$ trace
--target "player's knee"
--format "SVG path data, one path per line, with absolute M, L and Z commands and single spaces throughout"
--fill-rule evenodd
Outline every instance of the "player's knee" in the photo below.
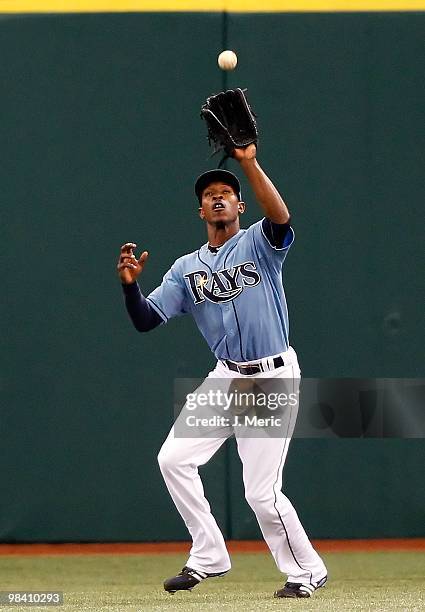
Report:
M 254 491 L 247 491 L 245 492 L 245 496 L 246 500 L 253 510 L 254 508 L 262 503 L 263 499 L 261 499 L 265 496 L 259 495 L 258 491 L 252 490 Z
M 245 496 L 248 503 L 252 509 L 256 514 L 263 514 L 269 512 L 273 509 L 274 505 L 274 499 L 273 494 L 265 494 L 260 492 L 254 491 L 246 492 Z
M 161 472 L 165 472 L 170 470 L 169 469 L 171 465 L 171 461 L 169 453 L 168 453 L 166 448 L 163 446 L 160 450 L 157 457 L 158 462 Z
M 178 454 L 173 447 L 166 443 L 165 442 L 158 454 L 157 458 L 160 469 L 162 473 L 168 473 L 176 469 L 179 463 L 179 459 Z
M 289 499 L 281 493 L 276 496 L 272 489 L 270 492 L 266 491 L 254 491 L 246 492 L 246 499 L 251 508 L 260 522 L 265 521 L 276 520 L 277 516 L 280 519 L 286 520 L 286 517 L 295 511 Z

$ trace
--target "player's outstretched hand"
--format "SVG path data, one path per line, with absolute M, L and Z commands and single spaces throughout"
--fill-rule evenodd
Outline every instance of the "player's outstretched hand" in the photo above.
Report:
M 237 161 L 241 162 L 245 160 L 255 159 L 257 149 L 255 144 L 253 143 L 243 148 L 234 148 L 232 155 Z
M 137 245 L 133 243 L 126 243 L 121 247 L 120 254 L 117 266 L 118 274 L 120 279 L 123 284 L 130 284 L 136 281 L 138 276 L 142 271 L 148 257 L 148 252 L 144 251 L 138 260 L 132 251 Z

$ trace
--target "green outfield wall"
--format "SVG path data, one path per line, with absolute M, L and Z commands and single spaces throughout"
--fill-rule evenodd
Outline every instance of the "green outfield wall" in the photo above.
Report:
M 130 239 L 151 253 L 141 285 L 146 292 L 154 288 L 177 257 L 204 242 L 205 234 L 193 195 L 193 178 L 216 163 L 210 158 L 199 108 L 206 96 L 225 87 L 248 87 L 250 101 L 257 112 L 261 136 L 259 158 L 288 201 L 297 238 L 285 265 L 285 282 L 291 318 L 291 342 L 297 351 L 304 377 L 420 377 L 424 372 L 423 126 L 425 13 L 264 14 L 166 13 L 0 15 L 0 151 L 2 283 L 1 458 L 0 541 L 123 541 L 187 539 L 187 533 L 167 494 L 155 457 L 173 421 L 173 378 L 205 376 L 215 362 L 191 320 L 182 317 L 144 336 L 134 331 L 126 315 L 115 268 L 119 246 Z M 284 485 L 312 536 L 325 538 L 425 536 L 425 488 L 419 483 L 425 456 L 424 440 L 339 439 L 335 440 L 293 440 L 288 459 Z M 260 534 L 242 492 L 241 470 L 234 444 L 226 445 L 202 472 L 212 508 L 227 537 L 253 538 Z M 225 47 L 238 51 L 238 69 L 227 76 L 216 68 L 216 55 Z M 243 192 L 248 205 L 245 227 L 261 215 L 244 181 Z

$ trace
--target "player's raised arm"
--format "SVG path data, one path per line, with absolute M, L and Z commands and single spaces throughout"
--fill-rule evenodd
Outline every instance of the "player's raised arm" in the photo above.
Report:
M 121 281 L 127 310 L 129 316 L 135 328 L 140 332 L 146 332 L 156 327 L 162 323 L 162 319 L 149 303 L 143 295 L 137 282 L 138 277 L 142 271 L 146 262 L 149 253 L 145 250 L 137 260 L 133 250 L 138 246 L 134 243 L 125 243 L 121 248 L 117 266 L 118 275 Z
M 256 147 L 254 143 L 244 148 L 236 148 L 233 152 L 233 157 L 238 161 L 252 188 L 258 202 L 264 211 L 264 215 L 274 223 L 279 224 L 284 224 L 288 222 L 290 215 L 287 207 L 280 194 L 270 179 L 263 170 L 256 159 Z
M 206 101 L 201 108 L 201 116 L 207 123 L 209 144 L 214 146 L 214 152 L 224 151 L 226 157 L 232 156 L 239 162 L 267 219 L 277 225 L 286 225 L 290 217 L 289 212 L 282 198 L 272 182 L 261 168 L 256 159 L 256 144 L 258 140 L 258 130 L 255 115 L 246 98 L 246 90 L 236 88 L 208 97 Z

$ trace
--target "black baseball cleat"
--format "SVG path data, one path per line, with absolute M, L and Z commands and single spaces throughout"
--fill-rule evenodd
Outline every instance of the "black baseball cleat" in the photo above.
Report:
M 186 590 L 190 591 L 203 580 L 207 578 L 224 576 L 227 572 L 215 573 L 206 573 L 199 570 L 195 570 L 185 566 L 178 575 L 164 581 L 164 589 L 171 594 L 173 594 L 179 590 Z
M 274 596 L 276 598 L 308 598 L 312 596 L 315 591 L 319 588 L 324 586 L 327 580 L 327 576 L 326 576 L 320 580 L 316 583 L 311 583 L 307 584 L 287 582 L 282 589 L 275 591 Z

